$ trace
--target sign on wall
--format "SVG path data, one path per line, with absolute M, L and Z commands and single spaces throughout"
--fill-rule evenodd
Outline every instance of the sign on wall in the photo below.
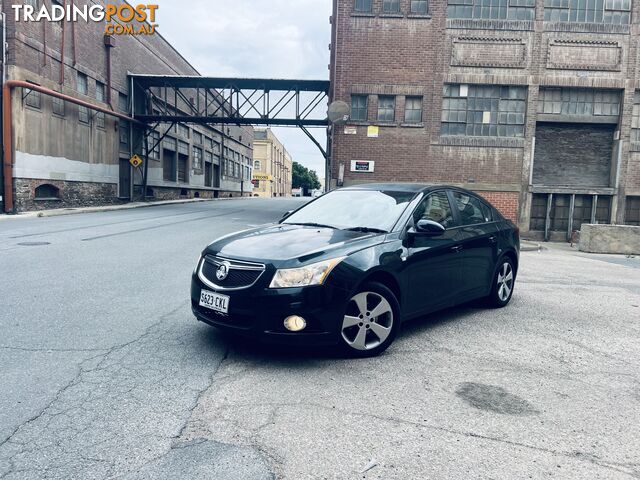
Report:
M 377 126 L 368 126 L 367 132 L 367 136 L 370 138 L 378 138 L 379 136 L 379 127 Z
M 141 158 L 137 155 L 133 155 L 130 159 L 130 163 L 133 167 L 137 168 L 141 166 L 143 162 Z
M 351 172 L 368 173 L 374 173 L 375 161 L 351 161 Z
M 269 181 L 273 180 L 273 177 L 270 175 L 266 174 L 254 173 L 253 176 L 253 180 L 262 181 Z

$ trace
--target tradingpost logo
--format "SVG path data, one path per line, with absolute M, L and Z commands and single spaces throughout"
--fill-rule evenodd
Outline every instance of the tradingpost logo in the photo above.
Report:
M 141 4 L 134 6 L 126 3 L 120 4 L 92 5 L 61 5 L 53 3 L 50 8 L 44 4 L 38 8 L 28 4 L 11 5 L 15 15 L 15 22 L 58 22 L 62 21 L 75 22 L 81 20 L 86 22 L 105 23 L 105 35 L 150 35 L 154 34 L 158 26 L 155 22 L 158 5 L 152 4 Z

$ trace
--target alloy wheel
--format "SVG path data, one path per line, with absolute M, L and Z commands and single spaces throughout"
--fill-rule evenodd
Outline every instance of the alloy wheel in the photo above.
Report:
M 505 262 L 498 273 L 497 278 L 497 291 L 500 301 L 505 302 L 509 299 L 513 288 L 514 279 L 512 266 L 509 262 Z
M 361 351 L 371 350 L 382 344 L 391 334 L 394 318 L 392 306 L 386 298 L 378 293 L 369 291 L 359 293 L 351 298 L 348 304 L 341 329 L 342 337 L 351 348 Z

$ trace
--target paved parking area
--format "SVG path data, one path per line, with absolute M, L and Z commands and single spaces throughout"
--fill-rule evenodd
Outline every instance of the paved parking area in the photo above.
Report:
M 477 305 L 454 309 L 409 324 L 395 344 L 380 358 L 353 361 L 261 351 L 235 343 L 216 375 L 211 389 L 204 393 L 184 433 L 185 439 L 204 439 L 256 447 L 268 460 L 280 478 L 448 479 L 453 478 L 640 478 L 640 259 L 582 255 L 560 245 L 541 252 L 523 253 L 521 273 L 512 305 L 502 310 L 486 310 Z
M 183 205 L 67 217 L 8 220 L 0 224 L 0 264 L 5 275 L 0 278 L 0 479 L 76 478 L 303 479 L 483 479 L 556 478 L 561 479 L 640 478 L 640 258 L 585 255 L 556 244 L 540 252 L 524 252 L 514 300 L 508 308 L 489 311 L 476 304 L 435 314 L 407 325 L 392 347 L 379 358 L 347 361 L 322 351 L 277 350 L 227 338 L 192 318 L 188 300 L 189 277 L 198 251 L 213 237 L 277 218 L 297 200 L 254 200 Z

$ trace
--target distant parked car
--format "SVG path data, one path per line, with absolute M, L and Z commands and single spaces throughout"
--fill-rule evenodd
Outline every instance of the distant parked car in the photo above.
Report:
M 493 307 L 505 307 L 512 299 L 519 261 L 519 230 L 484 199 L 466 190 L 452 187 L 397 184 L 381 184 L 351 187 L 333 191 L 286 215 L 280 222 L 230 235 L 216 240 L 203 251 L 193 274 L 191 290 L 192 310 L 199 320 L 230 331 L 283 343 L 304 344 L 336 344 L 351 356 L 367 356 L 379 354 L 393 342 L 403 321 L 482 297 Z

